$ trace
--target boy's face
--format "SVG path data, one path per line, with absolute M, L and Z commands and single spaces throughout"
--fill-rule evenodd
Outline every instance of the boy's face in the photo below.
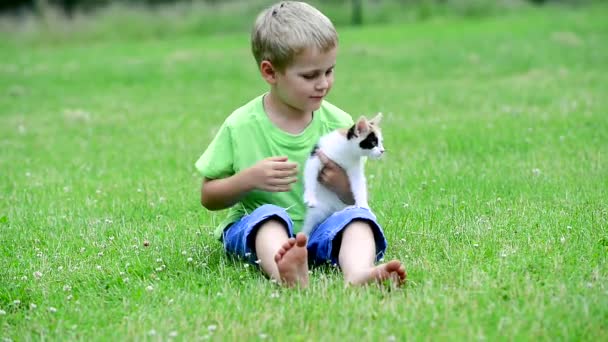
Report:
M 307 49 L 295 57 L 293 62 L 288 65 L 283 71 L 277 71 L 275 75 L 275 85 L 276 94 L 281 101 L 286 105 L 294 109 L 307 113 L 317 110 L 320 106 L 323 100 L 328 94 L 334 82 L 334 69 L 336 62 L 337 48 L 333 48 L 325 52 L 318 51 L 314 49 Z

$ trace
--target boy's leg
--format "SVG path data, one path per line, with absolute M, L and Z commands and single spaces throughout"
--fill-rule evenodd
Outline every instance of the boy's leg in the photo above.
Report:
M 268 276 L 287 286 L 294 286 L 298 285 L 305 288 L 308 284 L 308 265 L 306 244 L 307 238 L 301 233 L 294 238 L 289 238 L 284 222 L 274 219 L 270 219 L 260 225 L 255 236 L 255 253 L 260 261 L 259 265 Z
M 222 240 L 227 253 L 243 258 L 251 263 L 258 261 L 263 272 L 272 278 L 287 286 L 299 285 L 305 287 L 308 281 L 308 266 L 306 244 L 306 237 L 301 233 L 295 238 L 290 238 L 293 234 L 293 223 L 284 209 L 274 205 L 267 204 L 260 207 L 225 229 Z
M 400 285 L 405 281 L 406 275 L 405 267 L 397 260 L 393 260 L 387 263 L 375 266 L 374 265 L 376 257 L 376 245 L 374 235 L 372 228 L 368 222 L 359 220 L 354 220 L 342 232 L 340 245 L 338 255 L 339 264 L 344 274 L 345 281 L 350 284 L 361 285 L 373 282 L 380 282 L 387 279 L 391 279 L 395 284 Z
M 344 274 L 346 283 L 361 285 L 376 281 L 380 282 L 387 279 L 393 279 L 398 286 L 405 282 L 406 274 L 404 266 L 397 259 L 387 263 L 375 266 L 375 262 L 382 258 L 386 247 L 386 241 L 382 229 L 376 222 L 376 218 L 368 209 L 356 207 L 350 207 L 332 215 L 317 227 L 310 236 L 308 247 L 311 259 L 316 264 L 327 262 L 339 264 Z

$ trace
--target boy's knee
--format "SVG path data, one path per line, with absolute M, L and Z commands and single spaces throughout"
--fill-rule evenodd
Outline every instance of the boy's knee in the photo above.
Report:
M 264 221 L 259 224 L 257 229 L 258 231 L 264 229 L 272 229 L 274 230 L 279 229 L 283 230 L 287 232 L 287 225 L 283 220 L 276 216 L 273 216 Z
M 347 231 L 350 233 L 368 233 L 373 235 L 373 229 L 372 225 L 368 220 L 362 219 L 353 219 L 344 229 L 345 233 Z

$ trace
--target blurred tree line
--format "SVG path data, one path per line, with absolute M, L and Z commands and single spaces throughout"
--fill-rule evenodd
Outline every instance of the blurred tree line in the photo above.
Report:
M 211 4 L 216 4 L 244 0 L 0 0 L 0 12 L 9 13 L 32 12 L 40 12 L 49 6 L 53 6 L 62 10 L 67 16 L 71 16 L 75 11 L 90 11 L 103 6 L 113 3 L 120 3 L 137 5 L 152 6 L 165 5 L 173 3 L 192 3 L 199 2 Z M 352 9 L 352 17 L 353 23 L 361 23 L 364 11 L 365 2 L 378 2 L 383 0 L 326 0 L 323 2 L 347 4 L 349 1 Z M 553 2 L 576 3 L 585 2 L 585 0 L 526 0 L 532 3 L 539 4 L 547 2 Z M 399 0 L 404 3 L 423 3 L 425 2 L 446 3 L 453 0 Z

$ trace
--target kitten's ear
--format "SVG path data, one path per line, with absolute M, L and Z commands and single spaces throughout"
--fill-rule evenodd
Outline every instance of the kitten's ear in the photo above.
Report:
M 363 116 L 361 116 L 358 120 L 355 126 L 357 135 L 360 136 L 365 135 L 369 130 L 369 123 L 365 117 Z
M 381 112 L 378 112 L 376 116 L 372 119 L 370 120 L 370 124 L 375 126 L 379 126 L 379 125 L 381 121 L 383 116 Z

